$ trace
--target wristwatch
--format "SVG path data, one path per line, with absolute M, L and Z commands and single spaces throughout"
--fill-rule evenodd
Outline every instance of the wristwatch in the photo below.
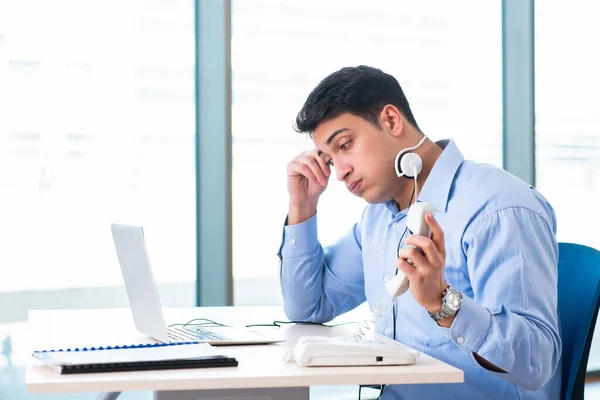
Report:
M 452 316 L 456 314 L 459 310 L 461 306 L 462 300 L 462 296 L 461 292 L 455 289 L 448 285 L 442 294 L 442 308 L 438 312 L 434 313 L 429 312 L 429 314 L 434 321 L 439 321 Z

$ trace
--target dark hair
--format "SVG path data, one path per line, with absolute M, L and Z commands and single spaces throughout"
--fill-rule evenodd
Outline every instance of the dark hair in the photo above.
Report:
M 365 119 L 379 127 L 378 117 L 383 107 L 388 104 L 396 106 L 404 116 L 415 128 L 419 129 L 408 102 L 400 85 L 394 77 L 376 68 L 361 65 L 356 67 L 345 67 L 331 74 L 321 81 L 309 95 L 302 108 L 297 115 L 294 128 L 298 132 L 312 134 L 319 124 L 335 118 L 344 113 L 350 113 Z

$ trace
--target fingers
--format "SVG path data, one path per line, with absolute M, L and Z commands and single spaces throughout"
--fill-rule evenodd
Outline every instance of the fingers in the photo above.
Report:
M 325 176 L 329 177 L 331 173 L 331 169 L 326 158 L 326 156 L 318 156 L 316 150 L 314 150 L 310 152 L 305 152 L 306 153 L 310 156 L 315 158 L 325 175 Z M 305 155 L 304 153 L 302 154 Z
M 436 246 L 434 242 L 430 239 L 420 235 L 412 234 L 408 238 L 404 240 L 404 243 L 409 246 L 414 246 L 422 249 L 426 257 L 431 258 L 436 256 L 438 251 Z
M 417 268 L 417 269 L 426 267 L 429 263 L 424 255 L 416 248 L 411 246 L 408 246 L 401 249 L 398 254 L 399 259 L 410 260 L 409 265 L 412 261 L 413 268 Z
M 320 157 L 302 156 L 298 156 L 295 160 L 300 163 L 302 163 L 309 167 L 309 168 L 320 184 L 323 186 L 327 185 L 328 179 L 325 172 L 319 162 L 316 160 L 321 158 Z
M 321 184 L 310 168 L 306 164 L 295 161 L 291 161 L 288 165 L 288 175 L 293 176 L 303 176 L 311 182 L 316 185 L 321 186 Z
M 430 228 L 432 234 L 431 239 L 435 245 L 437 249 L 438 249 L 445 254 L 445 240 L 444 233 L 442 229 L 431 213 L 426 213 L 425 218 L 426 222 Z
M 400 258 L 395 260 L 395 267 L 401 271 L 408 277 L 409 281 L 414 282 L 416 282 L 419 278 L 420 280 L 420 276 L 416 269 L 405 260 L 405 259 Z
M 328 181 L 328 177 L 330 173 L 330 169 L 322 158 L 317 156 L 315 152 L 304 152 L 302 155 L 295 157 L 293 161 L 288 164 L 288 174 L 293 175 L 302 175 L 318 185 L 326 186 Z

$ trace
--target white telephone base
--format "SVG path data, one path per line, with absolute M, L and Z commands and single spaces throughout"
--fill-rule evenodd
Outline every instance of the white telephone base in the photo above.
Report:
M 360 366 L 403 365 L 414 363 L 419 354 L 416 350 L 411 349 L 397 342 L 391 343 L 380 341 L 358 340 L 320 336 L 304 336 L 299 339 L 293 351 L 293 359 L 301 366 Z

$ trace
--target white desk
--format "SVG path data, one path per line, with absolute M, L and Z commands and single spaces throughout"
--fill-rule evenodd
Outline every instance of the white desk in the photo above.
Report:
M 239 367 L 108 373 L 61 375 L 43 366 L 36 365 L 33 356 L 26 372 L 26 393 L 115 392 L 145 390 L 155 391 L 155 399 L 229 399 L 240 398 L 267 399 L 284 398 L 290 400 L 308 399 L 309 387 L 317 385 L 402 384 L 429 383 L 448 383 L 463 382 L 463 371 L 423 354 L 419 357 L 414 365 L 403 366 L 355 367 L 300 367 L 292 362 L 285 363 L 284 357 L 293 347 L 298 337 L 306 335 L 347 336 L 358 329 L 358 325 L 352 324 L 334 328 L 305 325 L 288 325 L 281 328 L 256 328 L 277 330 L 287 341 L 279 344 L 226 347 L 224 353 L 237 358 Z M 112 310 L 86 310 L 30 311 L 28 326 L 30 350 L 140 343 L 152 341 L 136 332 L 129 309 Z M 275 320 L 286 320 L 280 307 L 205 307 L 199 308 L 165 308 L 167 323 L 184 323 L 194 318 L 206 318 L 229 325 L 240 325 L 270 323 Z M 338 318 L 333 322 L 359 321 L 363 314 L 356 311 Z M 98 396 L 105 399 L 116 398 L 116 394 L 107 394 Z

